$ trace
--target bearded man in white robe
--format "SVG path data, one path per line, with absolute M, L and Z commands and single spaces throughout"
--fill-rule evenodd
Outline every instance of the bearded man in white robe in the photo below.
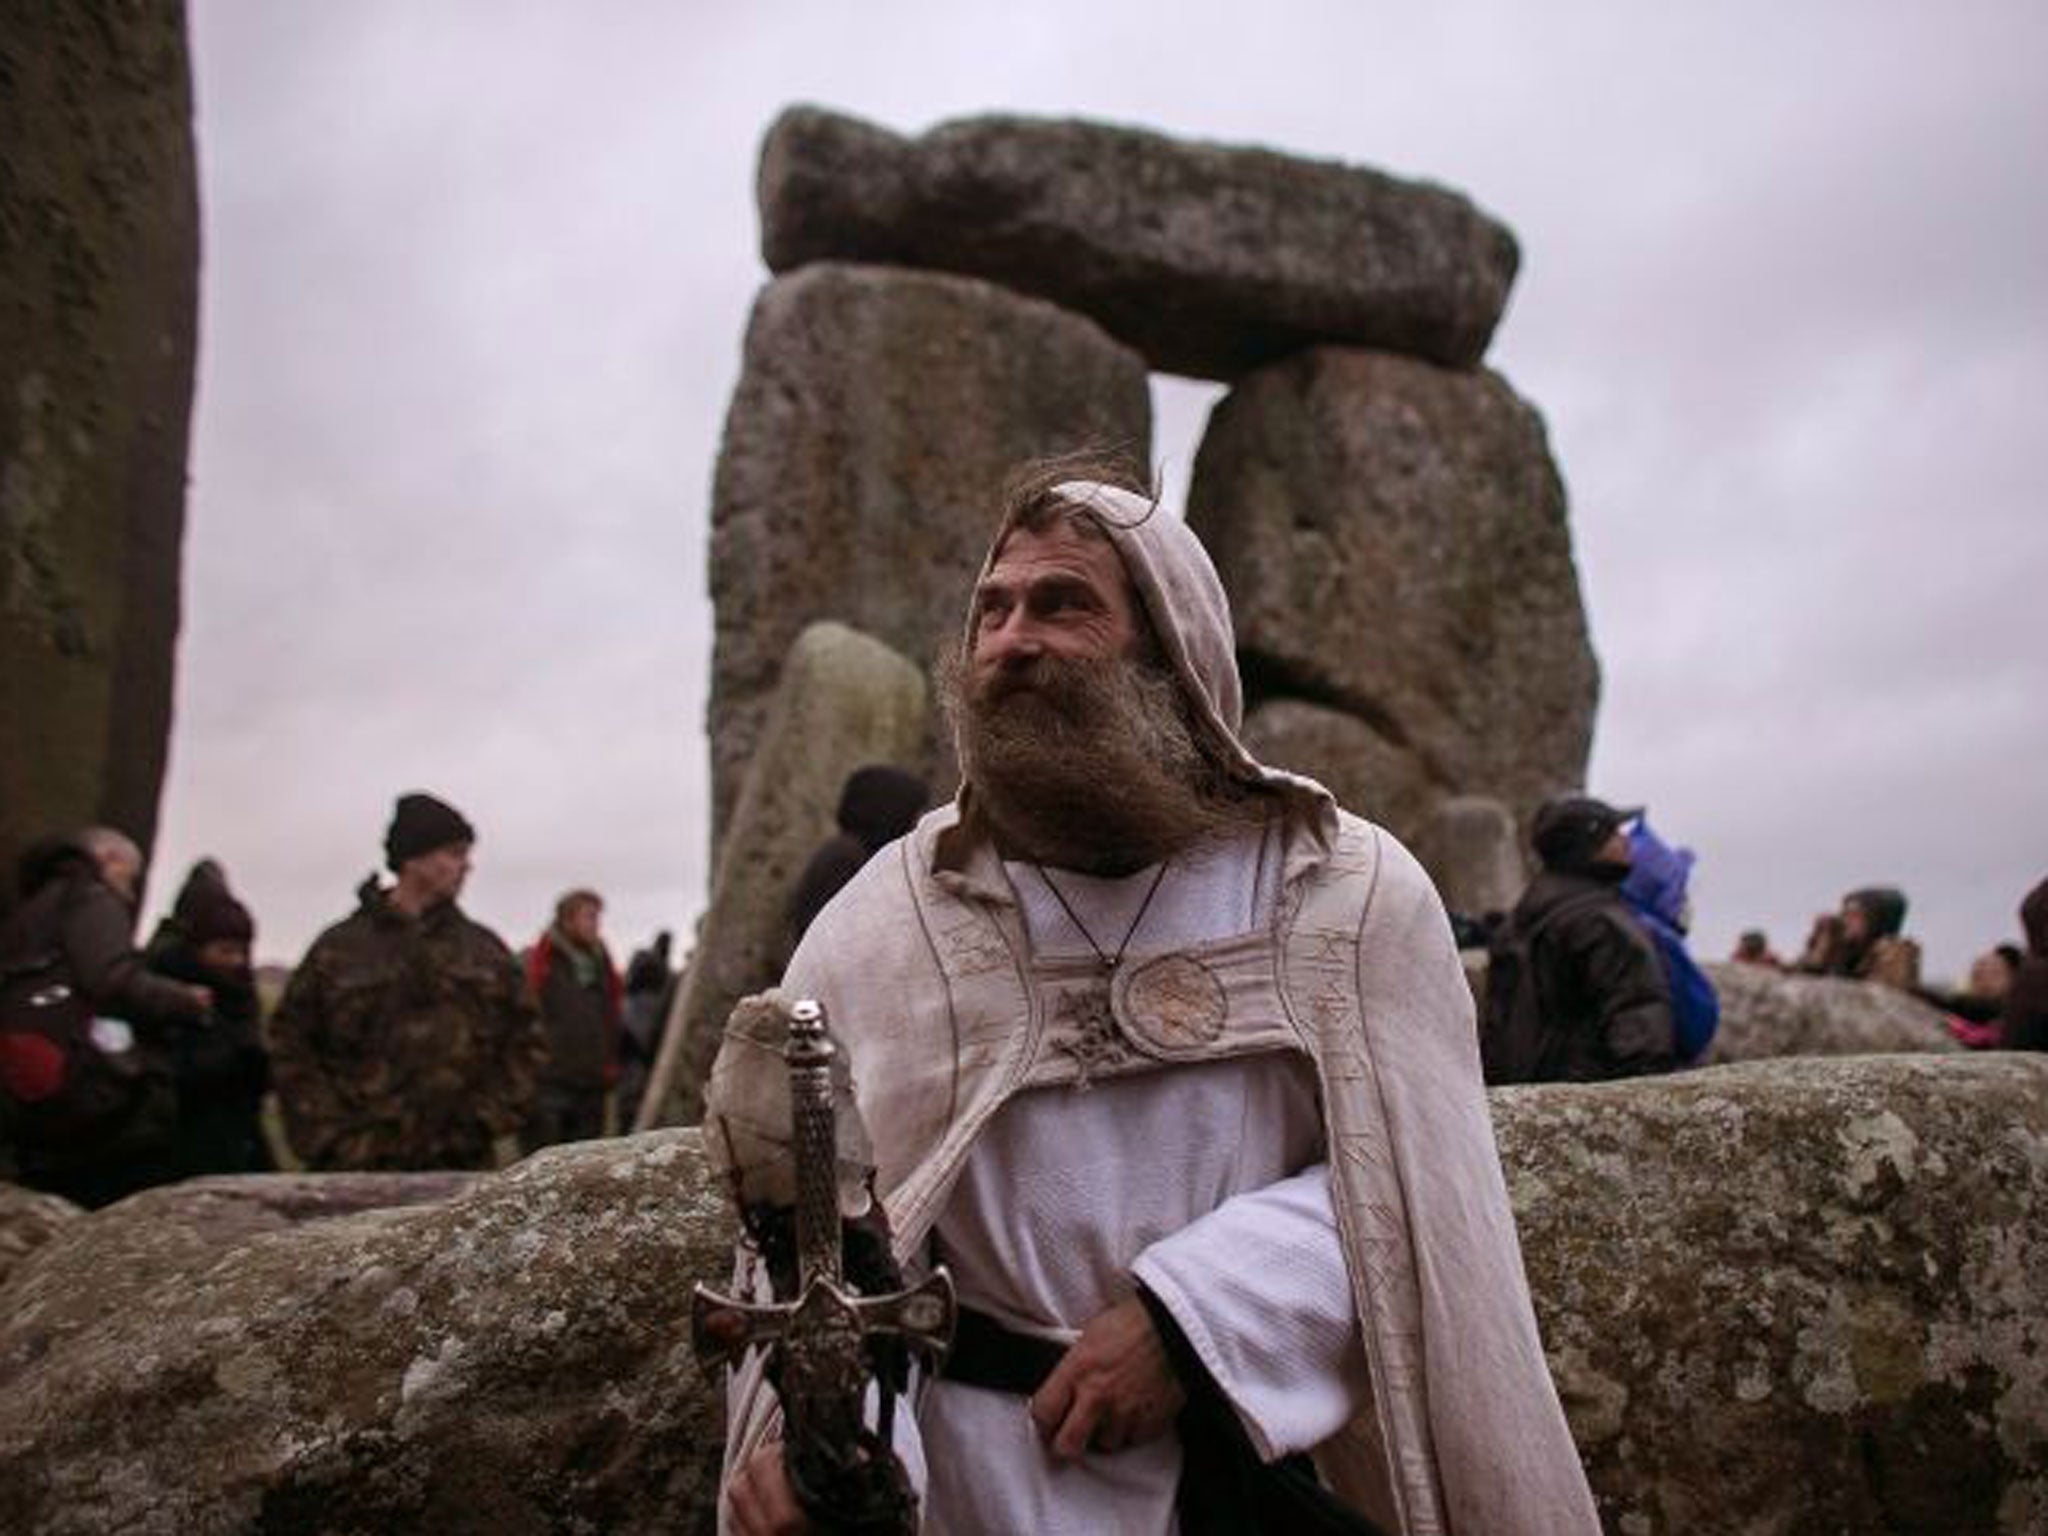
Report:
M 1440 900 L 1412 857 L 1386 832 L 1339 809 L 1319 784 L 1254 762 L 1237 738 L 1243 705 L 1227 601 L 1194 534 L 1125 483 L 1055 471 L 1022 475 L 1007 495 L 948 685 L 963 775 L 961 795 L 875 857 L 813 924 L 779 990 L 821 1000 L 848 1061 L 898 1262 L 913 1278 L 944 1262 L 969 1317 L 953 1364 L 919 1388 L 896 1433 L 929 1532 L 1156 1532 L 1303 1528 L 1496 1536 L 1596 1532 L 1599 1523 L 1541 1351 L 1483 1094 L 1471 1001 Z M 721 1525 L 743 1536 L 810 1529 L 785 1472 L 778 1409 L 756 1366 L 735 1374 Z M 717 1136 L 723 1059 L 708 1093 Z

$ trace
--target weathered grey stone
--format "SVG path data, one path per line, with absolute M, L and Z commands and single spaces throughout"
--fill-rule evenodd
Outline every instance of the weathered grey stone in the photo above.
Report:
M 154 835 L 170 718 L 197 307 L 198 215 L 183 5 L 81 0 L 79 4 L 12 6 L 0 35 L 0 231 L 0 573 L 0 869 L 11 870 L 23 841 L 40 833 L 94 821 L 119 825 L 147 848 Z
M 81 1208 L 60 1197 L 0 1181 L 0 1288 L 4 1288 L 8 1280 L 28 1256 L 60 1233 L 66 1223 L 84 1214 Z
M 1917 998 L 1878 983 L 1837 978 L 1785 974 L 1765 967 L 1715 961 L 1703 965 L 1722 1002 L 1722 1020 L 1708 1054 L 1709 1062 L 1731 1062 L 1799 1055 L 1848 1055 L 1896 1052 L 1956 1052 L 1964 1049 L 1946 1030 L 1941 1011 Z
M 1572 558 L 1564 495 L 1538 416 L 1491 373 L 1463 374 L 1380 354 L 1324 347 L 1249 375 L 1216 407 L 1199 451 L 1189 494 L 1189 522 L 1207 543 L 1230 594 L 1249 694 L 1304 697 L 1356 716 L 1417 758 L 1440 791 L 1497 797 L 1527 826 L 1542 799 L 1582 783 L 1599 683 Z
M 836 830 L 835 813 L 845 778 L 862 765 L 915 763 L 923 752 L 928 714 L 925 678 L 919 667 L 870 637 L 826 621 L 806 628 L 790 650 L 718 864 L 712 899 L 664 1032 L 665 1053 L 677 1059 L 659 1064 L 654 1077 L 660 1123 L 693 1124 L 702 1116 L 702 1090 L 728 1014 L 741 997 L 774 984 L 788 960 L 787 908 L 798 879 L 816 847 Z
M 1453 796 L 1436 803 L 1415 841 L 1414 852 L 1434 881 L 1449 910 L 1474 916 L 1511 910 L 1527 885 L 1528 871 L 1513 813 L 1498 800 L 1475 796 Z
M 2048 1062 L 2036 1057 L 1889 1057 L 1751 1063 L 1617 1085 L 1497 1089 L 1491 1099 L 1547 1353 L 1610 1533 L 2035 1533 L 2048 1528 L 2048 1192 Z
M 126 1531 L 184 1536 L 283 1531 L 709 1532 L 722 1425 L 714 1386 L 699 1379 L 687 1342 L 690 1283 L 727 1270 L 732 1226 L 692 1130 L 548 1151 L 443 1202 L 193 1239 L 189 1186 L 153 1192 L 74 1223 L 23 1266 L 0 1304 L 0 1529 L 51 1534 Z
M 1248 712 L 1240 738 L 1260 762 L 1306 775 L 1325 785 L 1345 808 L 1384 827 L 1408 843 L 1425 823 L 1436 794 L 1417 758 L 1353 716 L 1297 699 L 1272 698 Z
M 0 1297 L 0 1529 L 248 1534 L 286 1530 L 708 1530 L 720 1425 L 717 1384 L 696 1374 L 683 1343 L 690 1284 L 726 1275 L 730 1221 L 693 1129 L 552 1149 L 443 1202 L 195 1242 L 192 1188 L 157 1191 L 67 1225 Z M 1754 1063 L 1603 1086 L 1496 1089 L 1491 1102 L 1547 1348 L 1610 1533 L 2033 1532 L 2048 1514 L 2048 1059 L 1975 1054 Z
M 1459 193 L 1362 168 L 1240 148 L 1177 141 L 1153 132 L 1078 121 L 983 116 L 944 124 L 913 140 L 820 108 L 797 107 L 779 117 L 764 143 L 759 176 L 764 258 L 778 273 L 820 259 L 861 260 L 961 272 L 1041 295 L 1094 318 L 1168 372 L 1227 379 L 1308 345 L 1336 341 L 1408 353 L 1458 367 L 1477 363 L 1502 312 L 1519 258 L 1512 234 Z
M 806 624 L 829 617 L 864 631 L 924 666 L 960 634 L 971 584 L 993 528 L 1004 476 L 1026 459 L 1093 445 L 1125 448 L 1141 462 L 1150 451 L 1150 404 L 1144 362 L 1085 319 L 971 279 L 824 263 L 777 280 L 760 294 L 748 333 L 743 373 L 729 411 L 714 492 L 711 574 L 716 636 L 710 708 L 714 836 L 722 842 L 784 653 Z M 933 730 L 921 764 L 949 793 L 953 775 L 949 745 Z

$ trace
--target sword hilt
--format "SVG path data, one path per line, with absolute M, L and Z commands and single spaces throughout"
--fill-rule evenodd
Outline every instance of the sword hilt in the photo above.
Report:
M 831 1067 L 837 1050 L 828 1036 L 824 1008 L 813 999 L 801 999 L 791 1007 L 786 1053 L 792 1113 L 792 1152 L 795 1166 L 796 1200 L 794 1213 L 800 1293 L 816 1278 L 838 1284 L 842 1276 L 842 1232 L 837 1186 L 838 1153 Z

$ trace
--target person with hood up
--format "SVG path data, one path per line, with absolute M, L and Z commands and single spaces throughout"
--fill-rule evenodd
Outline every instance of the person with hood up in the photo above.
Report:
M 253 920 L 246 906 L 232 894 L 221 866 L 210 858 L 193 865 L 169 915 L 161 921 L 146 950 L 150 968 L 162 976 L 210 988 L 214 1000 L 211 1027 L 182 1033 L 176 1048 L 177 1126 L 176 1164 L 181 1177 L 268 1171 L 273 1167 L 261 1125 L 261 1105 L 268 1086 L 268 1058 L 261 1039 L 259 1009 L 252 964 Z
M 373 875 L 358 888 L 358 910 L 319 935 L 289 981 L 272 1023 L 273 1075 L 290 1145 L 309 1167 L 322 1171 L 476 1169 L 494 1165 L 497 1140 L 516 1135 L 532 1102 L 548 1046 L 517 961 L 498 935 L 464 915 L 456 903 L 470 870 L 475 830 L 456 809 L 431 795 L 414 793 L 399 798 L 385 840 L 386 866 L 397 878 L 386 888 Z
M 1704 1055 L 1719 1025 L 1720 1004 L 1717 992 L 1690 952 L 1687 940 L 1691 922 L 1689 879 L 1697 858 L 1691 848 L 1670 846 L 1650 828 L 1647 814 L 1639 814 L 1629 829 L 1630 865 L 1620 889 L 1622 897 L 1654 946 L 1671 992 L 1675 1060 L 1681 1066 L 1696 1064 Z
M 1550 800 L 1538 809 L 1531 840 L 1542 866 L 1496 937 L 1489 967 L 1485 1049 L 1489 1082 L 1598 1081 L 1671 1071 L 1677 1064 L 1671 985 L 1654 942 L 1621 893 L 1634 859 L 1627 827 L 1641 816 L 1641 809 L 1619 809 L 1588 795 Z
M 879 849 L 909 832 L 929 802 L 929 789 L 921 777 L 890 765 L 870 765 L 854 770 L 843 783 L 836 818 L 838 831 L 818 847 L 805 866 L 790 900 L 787 922 L 792 943 L 799 942 L 818 913 Z
M 2023 961 L 2014 972 L 2004 997 L 2000 1021 L 2002 1043 L 2007 1050 L 2048 1051 L 2048 879 L 2044 879 L 2029 892 L 2020 906 L 2020 917 L 2028 945 Z
M 180 1034 L 206 1026 L 216 1001 L 209 985 L 155 975 L 132 940 L 143 858 L 134 841 L 112 828 L 91 827 L 69 836 L 42 839 L 23 852 L 18 871 L 19 903 L 0 932 L 0 974 L 6 975 L 9 1012 L 0 1022 L 0 1122 L 12 1141 L 18 1181 L 93 1209 L 177 1176 L 173 1153 L 177 1109 L 171 1061 Z M 68 1024 L 53 1034 L 16 1015 L 11 1004 L 31 993 L 77 1000 L 61 1008 Z
M 778 989 L 736 1009 L 707 1091 L 706 1145 L 730 1160 L 741 1201 L 788 1127 L 777 1019 L 792 999 L 818 999 L 843 1052 L 896 1262 L 914 1279 L 945 1262 L 974 1339 L 895 1421 L 927 1531 L 1367 1530 L 1581 1536 L 1599 1524 L 1541 1349 L 1481 1082 L 1470 997 L 1442 903 L 1416 861 L 1386 832 L 1341 810 L 1322 785 L 1257 763 L 1241 744 L 1242 695 L 1227 599 L 1198 538 L 1128 481 L 1067 462 L 1021 476 L 1004 499 L 948 681 L 964 785 L 893 848 L 867 862 L 809 929 Z M 721 1525 L 737 1534 L 805 1529 L 759 1353 L 733 1374 Z M 768 1267 L 743 1246 L 741 1288 L 763 1296 Z
M 1853 890 L 1842 899 L 1839 913 L 1818 916 L 1796 968 L 1799 972 L 1874 981 L 1912 994 L 1920 989 L 1920 946 L 1901 932 L 1909 906 L 1905 894 L 1895 887 L 1875 886 Z

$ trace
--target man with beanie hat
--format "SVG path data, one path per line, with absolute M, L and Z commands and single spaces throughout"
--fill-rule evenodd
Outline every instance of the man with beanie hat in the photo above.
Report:
M 176 1041 L 177 1134 L 175 1160 L 180 1177 L 267 1171 L 273 1166 L 261 1126 L 261 1104 L 268 1085 L 268 1058 L 261 1041 L 259 1008 L 252 967 L 253 921 L 248 909 L 232 894 L 220 863 L 208 858 L 194 865 L 177 896 L 171 914 L 161 921 L 146 950 L 150 968 L 162 976 L 211 988 L 215 1005 L 209 1027 L 183 1032 Z
M 518 1130 L 532 1101 L 547 1046 L 516 960 L 499 937 L 463 914 L 455 903 L 468 874 L 475 829 L 455 808 L 431 795 L 413 792 L 399 798 L 383 846 L 395 883 L 382 887 L 373 875 L 358 889 L 358 910 L 318 936 L 292 977 L 272 1024 L 273 1072 L 290 1142 L 308 1166 L 322 1170 L 480 1168 L 492 1165 L 495 1141 Z
M 1591 796 L 1568 796 L 1543 804 L 1534 821 L 1532 841 L 1542 866 L 1491 946 L 1482 1046 L 1489 1081 L 1593 1081 L 1671 1071 L 1676 1065 L 1670 985 L 1654 945 L 1627 906 L 1620 889 L 1632 862 L 1627 826 L 1643 814 L 1640 808 L 1620 809 Z

